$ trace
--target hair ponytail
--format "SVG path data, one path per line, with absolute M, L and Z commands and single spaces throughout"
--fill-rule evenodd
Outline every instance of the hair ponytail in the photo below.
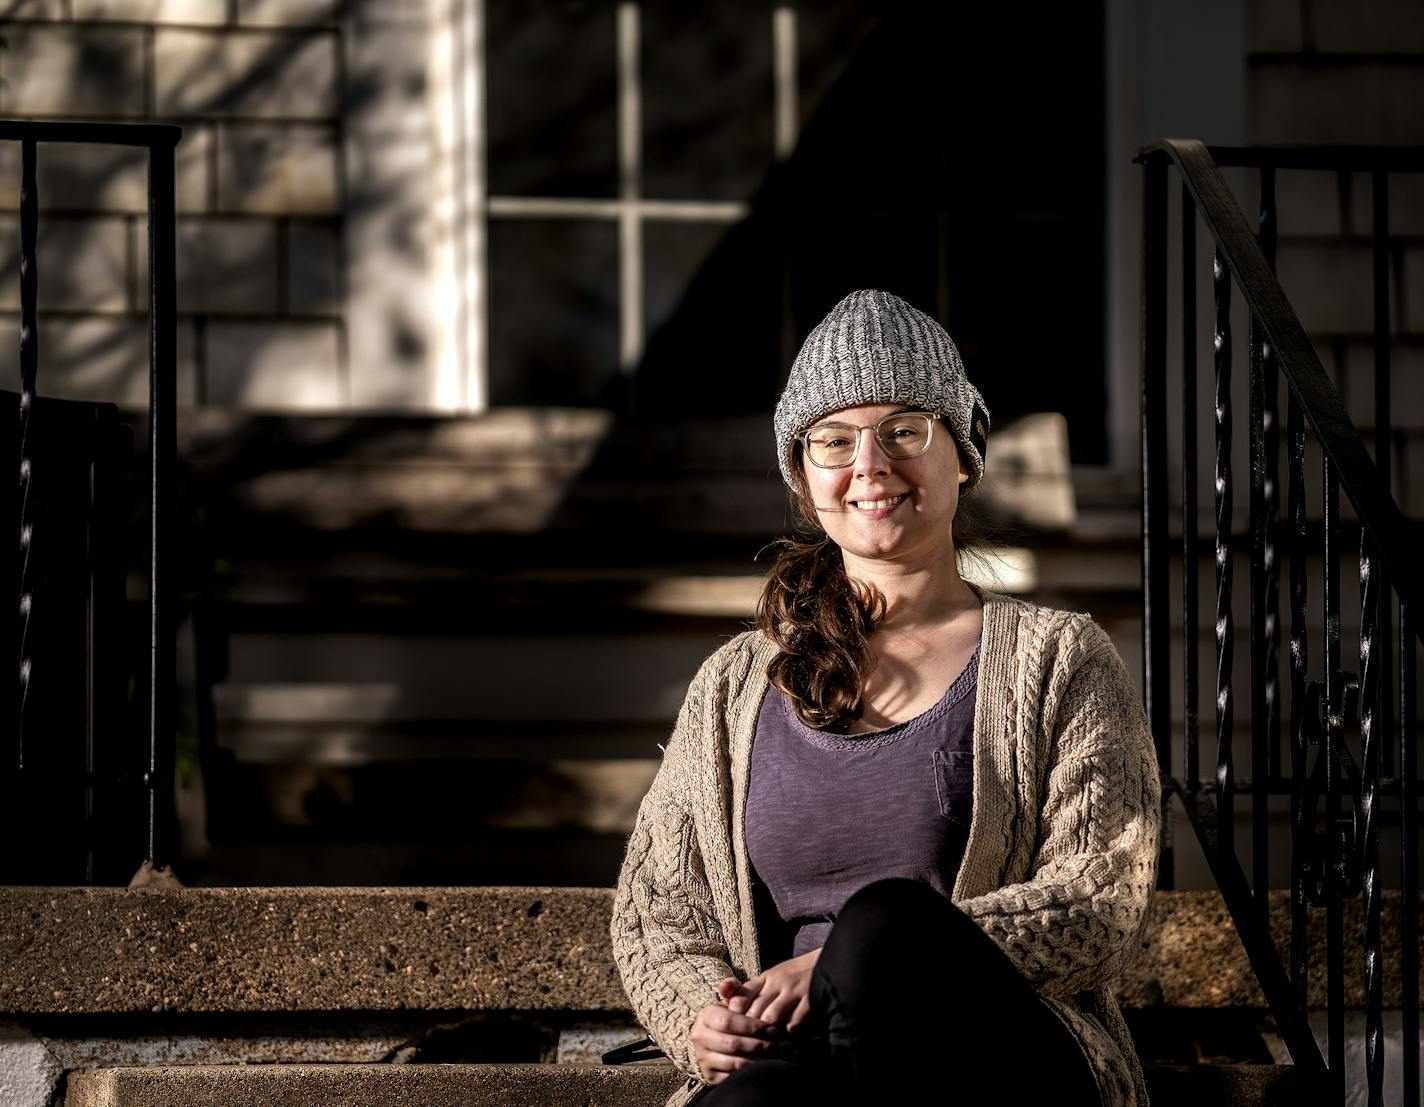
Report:
M 845 571 L 841 551 L 825 533 L 818 540 L 780 539 L 778 554 L 762 593 L 757 613 L 762 631 L 781 649 L 767 669 L 770 683 L 789 697 L 799 718 L 814 729 L 843 730 L 861 717 L 863 685 L 874 664 L 868 640 L 885 613 L 885 597 L 872 585 L 852 583 Z
M 841 550 L 819 525 L 800 465 L 799 442 L 792 449 L 795 509 L 806 537 L 786 537 L 773 544 L 779 549 L 758 603 L 758 620 L 761 629 L 781 650 L 768 666 L 770 684 L 788 696 L 799 718 L 814 729 L 844 731 L 862 716 L 863 689 L 875 662 L 868 640 L 885 616 L 886 600 L 873 584 L 852 582 L 846 573 Z

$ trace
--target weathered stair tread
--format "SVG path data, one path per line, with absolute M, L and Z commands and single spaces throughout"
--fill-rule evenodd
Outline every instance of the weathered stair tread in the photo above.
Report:
M 560 1107 L 657 1107 L 682 1078 L 668 1064 L 647 1066 L 450 1064 L 446 1065 L 288 1065 L 145 1067 L 97 1069 L 70 1074 L 65 1107 L 341 1107 Z M 1154 1107 L 1186 1107 L 1206 1103 L 1244 1107 L 1271 1107 L 1302 1102 L 1301 1086 L 1292 1067 L 1271 1065 L 1187 1066 L 1148 1066 L 1148 1083 Z
M 656 1107 L 683 1080 L 670 1065 L 618 1067 L 593 1065 L 485 1064 L 398 1065 L 391 1064 L 337 1064 L 325 1065 L 181 1066 L 94 1069 L 70 1074 L 64 1107 L 328 1107 L 564 1107 Z
M 0 1015 L 246 1014 L 351 1011 L 564 1011 L 626 1013 L 628 1005 L 608 944 L 612 888 L 216 888 L 150 889 L 6 887 L 0 890 L 0 942 L 23 954 L 0 962 Z M 1118 996 L 1125 1007 L 1266 1007 L 1219 893 L 1211 891 L 1158 892 L 1141 951 L 1121 983 Z M 1387 937 L 1399 934 L 1400 893 L 1387 889 L 1383 898 L 1386 1008 L 1402 1005 L 1398 949 Z M 1289 913 L 1288 892 L 1271 892 L 1271 915 L 1278 948 L 1286 950 Z M 1309 935 L 1311 964 L 1324 964 L 1324 920 L 1313 919 Z M 1347 935 L 1362 935 L 1358 899 L 1345 903 Z M 1324 1007 L 1324 971 L 1311 971 L 1311 1006 Z M 1364 1006 L 1358 983 L 1347 985 L 1346 1004 Z M 1347 941 L 1345 957 L 1358 963 L 1361 953 Z

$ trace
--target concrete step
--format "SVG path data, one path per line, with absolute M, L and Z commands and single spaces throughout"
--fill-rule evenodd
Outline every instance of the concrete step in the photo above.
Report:
M 284 1103 L 312 1107 L 526 1107 L 656 1107 L 683 1079 L 671 1066 L 525 1065 L 385 1065 L 333 1064 L 327 1065 L 195 1066 L 131 1067 L 88 1070 L 70 1074 L 64 1107 L 275 1107 Z
M 645 1064 L 616 1067 L 592 1065 L 330 1065 L 135 1067 L 87 1070 L 70 1075 L 64 1107 L 269 1107 L 287 1103 L 304 1107 L 405 1107 L 536 1107 L 658 1107 L 683 1078 L 668 1065 Z M 1184 1107 L 1207 1103 L 1233 1107 L 1269 1107 L 1306 1102 L 1304 1083 L 1291 1066 L 1261 1065 L 1158 1066 L 1148 1066 L 1149 1090 L 1154 1107 Z
M 16 955 L 0 963 L 0 1010 L 8 1017 L 291 1015 L 339 1012 L 575 1012 L 620 1019 L 630 1012 L 608 943 L 612 888 L 202 888 L 0 887 L 0 941 Z M 1157 891 L 1141 947 L 1119 982 L 1118 999 L 1124 1008 L 1265 1009 L 1266 1003 L 1218 892 Z M 1397 890 L 1385 889 L 1381 906 L 1386 958 L 1382 1005 L 1398 1009 L 1404 996 L 1397 963 L 1402 901 Z M 1312 909 L 1308 919 L 1309 1006 L 1326 1006 L 1325 912 Z M 1271 928 L 1278 952 L 1289 953 L 1290 893 L 1273 890 L 1269 898 Z M 1344 903 L 1345 964 L 1362 964 L 1360 900 Z M 1357 973 L 1345 981 L 1345 1005 L 1363 1008 L 1364 993 Z

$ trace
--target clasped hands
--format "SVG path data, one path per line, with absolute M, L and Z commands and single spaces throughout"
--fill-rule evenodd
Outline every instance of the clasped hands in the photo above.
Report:
M 754 1060 L 783 1053 L 791 1047 L 790 1034 L 808 1017 L 810 979 L 821 952 L 819 948 L 780 963 L 744 982 L 730 976 L 718 985 L 719 1002 L 706 1006 L 697 1014 L 690 1039 L 704 1081 L 715 1085 Z

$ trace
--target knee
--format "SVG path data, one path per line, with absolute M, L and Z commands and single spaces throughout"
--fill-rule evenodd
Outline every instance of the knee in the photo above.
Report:
M 826 941 L 819 964 L 823 971 L 849 988 L 851 979 L 894 979 L 908 972 L 925 980 L 943 966 L 955 965 L 958 974 L 982 955 L 991 960 L 1002 955 L 979 926 L 945 897 L 922 881 L 896 878 L 871 882 L 845 902 Z
M 906 878 L 889 878 L 876 881 L 860 889 L 849 898 L 837 916 L 833 932 L 847 932 L 854 935 L 858 946 L 880 941 L 903 949 L 902 943 L 914 945 L 921 939 L 945 940 L 947 929 L 965 923 L 974 926 L 946 897 L 924 882 Z
M 899 976 L 900 968 L 916 969 L 927 947 L 942 948 L 955 921 L 965 917 L 942 895 L 923 882 L 896 878 L 876 881 L 853 894 L 839 912 L 819 960 L 818 969 L 847 988 L 852 978 Z

